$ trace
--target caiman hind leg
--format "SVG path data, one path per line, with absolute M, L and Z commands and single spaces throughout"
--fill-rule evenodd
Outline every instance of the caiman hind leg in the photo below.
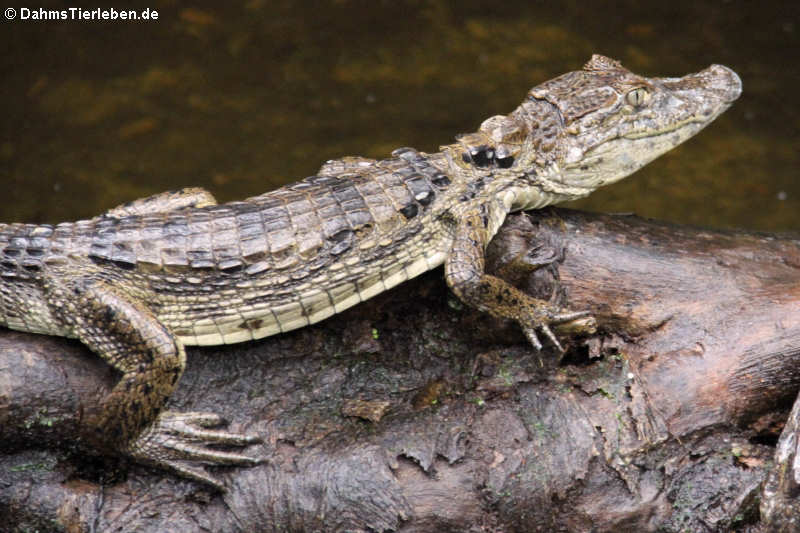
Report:
M 478 211 L 465 215 L 457 227 L 454 241 L 445 263 L 445 275 L 448 284 L 456 295 L 466 304 L 497 317 L 515 320 L 521 327 L 531 344 L 537 349 L 541 349 L 542 345 L 536 333 L 537 329 L 547 336 L 561 352 L 563 349 L 549 326 L 589 317 L 590 311 L 565 311 L 548 302 L 528 295 L 501 279 L 485 273 L 485 248 L 489 239 L 489 234 L 483 222 L 483 218 Z M 592 320 L 584 329 L 593 329 L 594 324 Z
M 190 187 L 172 191 L 164 192 L 126 203 L 106 211 L 102 216 L 117 218 L 129 216 L 165 213 L 188 208 L 196 208 L 217 205 L 216 200 L 212 194 L 204 189 L 196 187 Z
M 77 338 L 122 374 L 120 380 L 98 408 L 89 415 L 88 425 L 92 428 L 88 438 L 97 447 L 123 452 L 140 461 L 171 469 L 185 476 L 224 490 L 222 484 L 197 463 L 251 465 L 259 462 L 244 455 L 207 448 L 209 444 L 243 446 L 261 441 L 257 437 L 205 429 L 222 422 L 216 415 L 205 413 L 179 413 L 162 410 L 176 386 L 185 366 L 185 354 L 182 344 L 155 316 L 147 306 L 118 288 L 101 281 L 80 277 L 63 282 L 47 282 L 46 287 L 55 315 L 60 317 Z

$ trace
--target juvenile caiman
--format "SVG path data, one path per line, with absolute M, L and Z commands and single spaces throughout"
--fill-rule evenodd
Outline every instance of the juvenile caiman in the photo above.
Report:
M 317 175 L 251 199 L 220 205 L 203 189 L 184 189 L 131 202 L 92 219 L 53 225 L 0 224 L 0 323 L 12 329 L 77 338 L 122 374 L 118 383 L 87 420 L 94 429 L 93 446 L 126 454 L 220 488 L 221 484 L 201 464 L 254 464 L 246 455 L 218 449 L 219 445 L 242 446 L 259 441 L 257 437 L 210 429 L 221 421 L 210 413 L 180 413 L 162 410 L 185 368 L 184 345 L 215 345 L 253 340 L 315 323 L 442 264 L 448 285 L 460 300 L 485 312 L 517 321 L 534 347 L 541 348 L 537 330 L 559 346 L 548 324 L 590 319 L 587 312 L 564 310 L 525 294 L 500 279 L 484 273 L 484 250 L 508 213 L 586 196 L 600 186 L 616 182 L 697 133 L 731 105 L 741 92 L 741 81 L 733 71 L 719 64 L 681 78 L 645 78 L 629 72 L 616 61 L 596 54 L 583 68 L 534 87 L 513 113 L 488 118 L 479 128 L 430 154 L 403 147 L 381 161 L 353 156 L 325 163 Z

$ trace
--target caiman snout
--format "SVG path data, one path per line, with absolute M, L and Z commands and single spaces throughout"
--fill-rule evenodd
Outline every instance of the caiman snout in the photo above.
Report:
M 683 112 L 711 120 L 727 109 L 742 93 L 742 82 L 738 75 L 731 69 L 722 65 L 714 64 L 701 71 L 678 78 L 661 78 L 662 86 L 673 96 L 684 103 Z
M 742 83 L 740 78 L 734 71 L 727 67 L 722 65 L 714 64 L 697 74 L 702 75 L 706 78 L 708 88 L 717 94 L 724 102 L 731 103 L 741 95 L 742 89 Z

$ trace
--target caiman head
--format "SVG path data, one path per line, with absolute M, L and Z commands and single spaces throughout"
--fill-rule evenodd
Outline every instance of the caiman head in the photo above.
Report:
M 509 176 L 514 173 L 517 187 L 529 191 L 515 198 L 513 209 L 538 207 L 545 204 L 582 197 L 601 186 L 618 181 L 695 134 L 728 108 L 741 92 L 741 81 L 735 72 L 721 65 L 713 65 L 697 73 L 678 78 L 646 78 L 630 72 L 617 61 L 595 54 L 582 70 L 568 73 L 534 87 L 525 102 L 509 115 L 492 117 L 483 123 L 479 132 L 458 139 L 464 154 L 472 154 L 473 163 L 486 162 L 485 151 L 489 150 L 494 171 Z M 476 142 L 482 144 L 476 154 Z

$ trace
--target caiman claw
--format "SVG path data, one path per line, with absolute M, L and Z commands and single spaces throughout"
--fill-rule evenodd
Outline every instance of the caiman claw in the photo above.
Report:
M 568 329 L 570 333 L 590 334 L 596 332 L 596 322 L 590 311 L 564 312 L 554 312 L 547 310 L 530 320 L 520 320 L 520 325 L 525 335 L 531 344 L 537 351 L 541 350 L 543 346 L 537 335 L 536 330 L 539 329 L 551 342 L 560 353 L 565 351 L 550 327 L 564 324 L 565 326 L 558 329 Z

